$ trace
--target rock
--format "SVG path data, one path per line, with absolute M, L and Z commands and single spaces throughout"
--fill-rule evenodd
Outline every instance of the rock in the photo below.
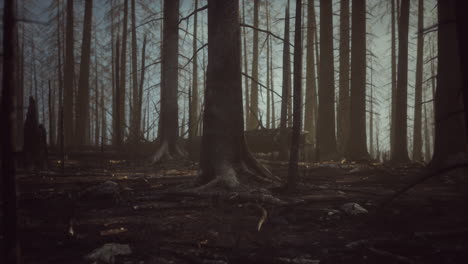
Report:
M 128 255 L 132 253 L 132 252 L 128 244 L 127 244 L 106 243 L 108 244 L 105 244 L 101 247 L 94 250 L 92 252 L 85 256 L 85 259 L 99 263 L 107 263 L 111 264 L 115 263 L 115 256 L 122 255 Z
M 369 212 L 368 211 L 360 205 L 356 203 L 352 202 L 348 203 L 347 203 L 341 206 L 341 210 L 343 210 L 346 214 L 351 215 L 365 214 Z

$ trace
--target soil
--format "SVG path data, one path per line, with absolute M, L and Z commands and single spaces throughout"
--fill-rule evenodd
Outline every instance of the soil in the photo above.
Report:
M 466 205 L 467 189 L 456 178 L 441 176 L 418 185 L 391 203 L 382 207 L 381 202 L 425 172 L 423 165 L 395 167 L 375 163 L 363 164 L 340 163 L 300 164 L 301 184 L 295 193 L 273 193 L 283 204 L 266 203 L 252 199 L 236 199 L 236 194 L 222 195 L 182 193 L 176 188 L 193 180 L 197 172 L 197 164 L 189 161 L 179 161 L 151 166 L 147 160 L 135 156 L 96 151 L 71 154 L 65 164 L 65 170 L 61 171 L 59 158 L 51 156 L 49 170 L 35 173 L 18 172 L 21 252 L 23 263 L 87 263 L 86 255 L 107 243 L 128 244 L 133 252 L 129 255 L 116 256 L 115 263 L 349 263 L 468 263 L 468 209 Z M 118 183 L 118 189 L 112 193 L 91 195 L 85 191 L 107 181 Z M 284 179 L 287 171 L 287 163 L 264 161 L 274 174 Z M 350 216 L 341 209 L 342 204 L 356 202 L 369 212 Z

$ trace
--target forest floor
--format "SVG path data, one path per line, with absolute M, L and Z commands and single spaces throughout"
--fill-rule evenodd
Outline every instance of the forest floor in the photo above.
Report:
M 128 245 L 114 263 L 298 263 L 468 263 L 468 216 L 465 190 L 450 177 L 438 177 L 417 186 L 388 205 L 381 207 L 381 203 L 398 190 L 421 175 L 424 169 L 419 165 L 392 167 L 381 164 L 359 164 L 341 163 L 301 164 L 301 182 L 299 190 L 292 194 L 275 194 L 279 199 L 289 202 L 281 205 L 267 204 L 253 200 L 228 199 L 212 196 L 182 194 L 174 191 L 176 186 L 192 181 L 196 174 L 197 164 L 185 161 L 162 165 L 151 166 L 139 158 L 108 153 L 88 152 L 69 156 L 62 173 L 58 159 L 50 158 L 50 171 L 28 174 L 20 171 L 18 180 L 20 194 L 19 207 L 22 263 L 93 263 L 84 257 L 107 243 L 114 243 Z M 367 209 L 368 213 L 353 215 L 344 212 L 341 206 L 352 201 Z M 286 178 L 286 163 L 265 161 L 274 174 Z

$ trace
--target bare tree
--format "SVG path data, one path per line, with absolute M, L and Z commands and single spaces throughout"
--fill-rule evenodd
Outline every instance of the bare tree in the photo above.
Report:
M 258 96 L 258 59 L 259 55 L 258 40 L 258 31 L 254 29 L 253 34 L 253 42 L 252 65 L 252 76 L 250 95 L 250 120 L 248 124 L 248 129 L 250 130 L 258 128 L 259 124 L 259 119 Z M 260 0 L 254 0 L 254 11 L 253 26 L 258 29 L 259 21 L 259 4 Z
M 74 75 L 75 77 L 74 68 L 74 34 L 73 29 L 74 23 L 73 4 L 73 0 L 67 0 L 66 23 L 65 55 L 64 76 L 64 125 L 64 143 L 65 147 L 70 147 L 74 142 L 74 117 L 73 113 L 74 105 Z
M 422 141 L 422 93 L 423 71 L 423 55 L 424 37 L 423 33 L 424 27 L 424 0 L 418 0 L 418 27 L 417 50 L 417 56 L 415 92 L 414 116 L 413 135 L 413 150 L 412 152 L 413 156 L 412 158 L 414 162 L 420 162 L 423 160 L 422 149 L 423 142 Z
M 339 73 L 339 95 L 337 109 L 337 146 L 340 154 L 344 154 L 346 150 L 346 144 L 348 143 L 350 124 L 350 71 L 350 45 L 349 40 L 350 36 L 349 32 L 350 30 L 349 11 L 349 0 L 341 0 L 340 22 L 340 50 Z M 362 15 L 361 12 L 356 15 Z M 358 41 L 363 41 L 362 39 Z M 364 40 L 365 42 L 365 35 Z

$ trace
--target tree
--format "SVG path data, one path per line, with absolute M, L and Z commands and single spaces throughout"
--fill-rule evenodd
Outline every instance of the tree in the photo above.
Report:
M 460 93 L 462 86 L 462 78 L 459 55 L 459 43 L 457 39 L 456 23 L 447 23 L 447 21 L 455 21 L 455 0 L 445 0 L 443 1 L 438 1 L 438 19 L 439 23 L 438 38 L 438 59 L 437 88 L 435 94 L 435 137 L 433 157 L 431 163 L 431 167 L 442 167 L 452 156 L 462 153 L 466 153 L 466 144 L 467 140 L 465 131 L 463 111 L 463 99 Z
M 364 160 L 370 158 L 367 150 L 366 129 L 366 44 L 366 0 L 352 0 L 352 52 L 351 56 L 352 62 L 351 92 L 350 103 L 350 133 L 347 144 L 348 146 L 347 155 L 350 160 Z
M 191 143 L 193 139 L 197 134 L 198 130 L 199 109 L 198 104 L 199 106 L 199 100 L 198 77 L 198 67 L 197 46 L 197 36 L 198 12 L 194 13 L 193 32 L 193 41 L 192 50 L 193 54 L 192 73 L 192 88 L 190 100 L 189 121 L 189 139 Z M 195 0 L 195 10 L 199 9 L 198 8 L 198 0 Z
M 340 51 L 339 74 L 339 94 L 337 110 L 337 144 L 339 153 L 344 154 L 346 150 L 346 145 L 348 142 L 350 125 L 350 88 L 349 90 L 350 82 L 350 64 L 349 66 L 350 55 L 349 30 L 350 32 L 349 9 L 349 0 L 341 0 L 340 25 Z M 361 12 L 356 15 L 362 15 Z M 358 41 L 362 42 L 362 38 Z M 364 37 L 364 43 L 365 41 L 365 35 Z
M 460 52 L 460 62 L 462 75 L 464 102 L 465 109 L 468 109 L 468 53 L 465 48 L 468 43 L 467 35 L 463 33 L 468 27 L 468 19 L 465 14 L 464 10 L 465 1 L 456 0 L 456 17 L 457 25 L 458 41 L 459 45 L 458 45 Z M 467 139 L 468 141 L 468 111 L 465 110 L 465 130 Z
M 292 190 L 296 188 L 299 171 L 298 170 L 300 134 L 301 130 L 302 116 L 302 44 L 302 29 L 301 31 L 302 23 L 302 0 L 296 0 L 295 28 L 294 49 L 294 94 L 293 99 L 294 103 L 293 108 L 293 122 L 291 143 L 290 156 L 288 175 L 288 189 Z
M 74 103 L 74 58 L 74 36 L 73 27 L 74 23 L 73 4 L 73 0 L 67 0 L 66 23 L 65 55 L 64 76 L 64 143 L 65 147 L 70 147 L 74 142 L 74 119 L 73 115 Z
M 214 0 L 208 0 L 208 42 L 209 42 L 207 83 L 203 121 L 203 133 L 200 163 L 200 173 L 195 183 L 201 185 L 198 190 L 204 190 L 210 188 L 219 188 L 234 189 L 242 187 L 245 183 L 263 181 L 268 174 L 265 168 L 258 164 L 247 148 L 244 136 L 244 127 L 242 101 L 241 56 L 241 48 L 239 14 L 239 2 L 235 0 L 222 1 Z
M 395 122 L 395 141 L 394 152 L 392 152 L 391 161 L 397 163 L 408 163 L 409 159 L 407 147 L 407 98 L 408 64 L 408 38 L 409 16 L 409 0 L 401 0 L 401 12 L 399 20 L 399 37 L 398 41 L 399 45 L 398 54 L 398 75 L 396 95 L 396 109 L 395 113 L 396 117 Z
M 291 85 L 290 54 L 289 20 L 289 0 L 288 0 L 287 5 L 285 12 L 284 40 L 283 47 L 283 73 L 282 80 L 283 78 L 282 89 L 282 93 L 280 113 L 280 129 L 281 147 L 279 155 L 281 159 L 286 159 L 288 154 L 287 151 L 286 139 L 287 135 L 288 109 L 288 102 L 290 95 L 289 93 Z
M 395 137 L 396 121 L 395 123 L 396 117 L 396 91 L 397 77 L 396 66 L 397 68 L 396 59 L 396 27 L 395 27 L 397 23 L 396 15 L 395 0 L 390 0 L 391 4 L 391 101 L 390 124 L 390 151 L 392 154 L 395 150 Z
M 127 25 L 128 21 L 128 0 L 124 0 L 124 4 L 123 31 L 122 35 L 120 55 L 120 66 L 119 64 L 120 70 L 120 79 L 115 79 L 119 83 L 118 87 L 120 95 L 119 94 L 119 99 L 117 102 L 117 110 L 119 113 L 119 126 L 120 134 L 119 145 L 122 143 L 125 132 L 125 111 L 126 77 L 126 72 L 127 50 L 127 33 L 128 29 Z
M 258 59 L 259 55 L 258 46 L 258 31 L 254 29 L 253 34 L 253 43 L 252 66 L 252 76 L 250 95 L 250 120 L 248 124 L 248 129 L 250 130 L 258 128 L 259 124 L 259 119 L 258 96 Z M 254 16 L 253 23 L 255 28 L 258 28 L 259 22 L 259 0 L 254 0 Z
M 423 162 L 422 148 L 423 144 L 422 137 L 422 93 L 423 71 L 423 55 L 424 37 L 423 33 L 424 27 L 424 11 L 423 0 L 418 0 L 418 27 L 417 50 L 416 80 L 415 87 L 415 97 L 414 114 L 413 137 L 413 149 L 412 153 L 414 162 Z
M 317 137 L 317 146 L 319 155 L 321 160 L 328 160 L 336 158 L 337 154 L 336 138 L 335 133 L 335 117 L 334 96 L 335 92 L 334 85 L 334 67 L 333 44 L 333 25 L 332 2 L 328 0 L 320 0 L 320 56 L 319 73 L 320 77 L 319 82 L 319 101 L 318 114 Z
M 114 99 L 115 111 L 113 115 L 113 136 L 112 140 L 114 145 L 119 146 L 122 144 L 122 136 L 121 123 L 120 125 L 121 120 L 120 115 L 121 115 L 120 108 L 118 107 L 120 100 L 121 95 L 120 82 L 117 80 L 120 80 L 120 61 L 119 63 L 120 55 L 120 36 L 118 33 L 115 45 L 115 52 L 116 56 L 115 61 L 115 94 Z
M 314 8 L 314 0 L 308 0 L 307 11 L 308 15 L 307 26 L 307 44 L 306 53 L 307 51 L 306 60 L 306 87 L 305 106 L 305 110 L 304 129 L 309 132 L 307 136 L 309 141 L 313 143 L 315 140 L 315 134 L 316 116 L 317 112 L 315 110 L 317 106 L 317 102 L 316 73 L 315 63 L 314 44 L 315 39 L 314 36 L 316 29 L 314 22 L 315 13 Z
M 2 127 L 0 134 L 1 138 L 1 154 L 2 160 L 1 167 L 2 177 L 1 181 L 3 206 L 2 207 L 3 219 L 2 223 L 3 245 L 2 253 L 3 257 L 3 263 L 19 263 L 19 244 L 17 234 L 18 225 L 17 204 L 17 194 L 15 164 L 13 157 L 14 129 L 15 88 L 16 84 L 15 71 L 16 56 L 15 41 L 16 37 L 15 4 L 15 0 L 5 0 L 3 11 L 3 66 L 1 107 L 0 120 Z
M 91 41 L 92 19 L 93 0 L 85 0 L 85 13 L 83 29 L 83 37 L 81 53 L 80 75 L 79 76 L 78 90 L 76 112 L 76 132 L 78 136 L 76 138 L 76 144 L 81 146 L 89 144 L 90 140 L 90 126 L 89 128 L 90 112 L 89 100 L 90 94 L 90 87 L 89 83 L 90 67 Z
M 178 27 L 179 5 L 179 0 L 164 0 L 163 39 L 161 55 L 162 53 L 161 98 L 160 123 L 159 146 L 153 158 L 154 163 L 161 161 L 162 158 L 172 158 L 173 154 L 181 157 L 182 153 L 177 144 L 178 132 L 178 104 L 177 100 L 178 96 L 178 42 L 179 36 Z
M 131 45 L 132 45 L 131 49 L 132 61 L 132 81 L 133 95 L 131 124 L 130 135 L 130 139 L 134 142 L 138 142 L 140 135 L 141 111 L 141 106 L 139 100 L 140 97 L 139 92 L 138 80 L 137 57 L 137 51 L 136 28 L 136 13 L 135 0 L 131 0 L 131 18 L 132 26 Z

